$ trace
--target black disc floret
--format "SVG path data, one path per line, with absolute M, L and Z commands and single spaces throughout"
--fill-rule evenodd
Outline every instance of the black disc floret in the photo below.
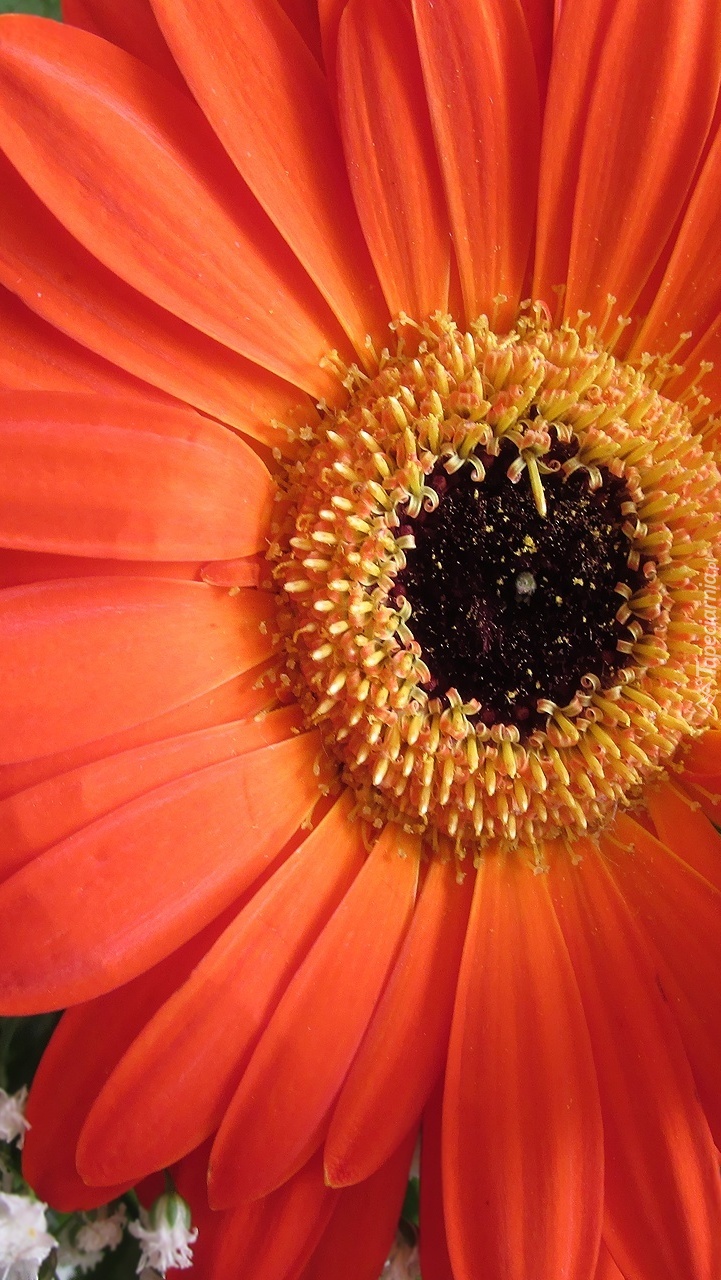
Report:
M 401 534 L 413 533 L 415 544 L 394 584 L 394 599 L 406 598 L 411 606 L 410 628 L 432 677 L 425 691 L 438 699 L 454 688 L 464 702 L 478 700 L 478 718 L 490 727 L 496 724 L 516 725 L 522 738 L 546 725 L 547 715 L 537 704 L 545 699 L 562 708 L 573 700 L 585 675 L 594 673 L 605 686 L 631 659 L 616 646 L 630 635 L 616 616 L 623 599 L 615 589 L 622 582 L 634 592 L 644 583 L 642 568 L 629 568 L 630 545 L 621 508 L 629 496 L 624 482 L 600 466 L 602 485 L 592 489 L 589 472 L 581 466 L 567 473 L 561 467 L 578 449 L 556 440 L 543 460 L 558 468 L 542 475 L 547 514 L 539 515 L 526 469 L 515 483 L 506 473 L 517 452 L 511 442 L 503 443 L 497 456 L 479 455 L 486 475 L 481 481 L 469 465 L 450 475 L 439 464 L 427 481 L 439 496 L 438 506 L 402 523 Z

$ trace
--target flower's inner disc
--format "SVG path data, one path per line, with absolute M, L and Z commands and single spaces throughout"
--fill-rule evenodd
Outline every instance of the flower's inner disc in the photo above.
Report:
M 717 425 L 710 418 L 697 430 L 704 402 L 688 405 L 662 394 L 674 370 L 663 358 L 621 362 L 591 325 L 553 327 L 542 304 L 520 315 L 510 333 L 495 334 L 483 316 L 462 333 L 447 315 L 416 325 L 412 342 L 378 354 L 375 374 L 338 369 L 348 400 L 335 411 L 322 406 L 318 428 L 305 427 L 284 477 L 269 555 L 279 589 L 279 627 L 286 657 L 282 680 L 300 703 L 308 725 L 320 729 L 324 759 L 357 797 L 357 812 L 378 827 L 390 819 L 424 835 L 434 848 L 448 836 L 461 857 L 491 848 L 542 850 L 547 841 L 601 830 L 669 764 L 681 743 L 714 720 L 720 659 L 718 575 L 721 483 L 716 457 Z
M 429 481 L 440 497 L 438 507 L 407 522 L 401 532 L 413 534 L 416 548 L 407 552 L 407 566 L 396 578 L 395 597 L 405 596 L 412 608 L 409 624 L 432 676 L 426 691 L 438 697 L 455 688 L 465 704 L 475 698 L 480 704 L 479 718 L 488 726 L 500 723 L 517 725 L 522 738 L 545 725 L 548 713 L 537 708 L 542 699 L 564 707 L 573 700 L 585 675 L 594 674 L 605 684 L 630 658 L 616 648 L 629 634 L 616 618 L 621 600 L 616 588 L 620 581 L 635 591 L 644 582 L 641 570 L 629 570 L 630 543 L 623 529 L 622 505 L 629 499 L 625 484 L 601 467 L 602 485 L 592 490 L 588 473 L 580 468 L 566 475 L 559 467 L 577 451 L 575 445 L 556 442 L 543 461 L 554 469 L 542 477 L 547 513 L 539 514 L 526 469 L 515 483 L 507 476 L 515 452 L 510 444 L 502 446 L 498 456 L 482 458 L 486 476 L 480 483 L 468 467 L 448 476 L 441 466 Z

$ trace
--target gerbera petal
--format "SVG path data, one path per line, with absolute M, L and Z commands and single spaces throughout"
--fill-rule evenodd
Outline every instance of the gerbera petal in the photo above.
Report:
M 179 88 L 184 88 L 184 83 L 155 19 L 149 0 L 123 0 L 122 5 L 113 0 L 62 0 L 62 13 L 64 22 L 98 35 L 126 51 L 166 77 Z
M 350 179 L 360 220 L 392 315 L 403 312 L 418 319 L 447 308 L 450 261 L 450 233 L 411 16 L 403 0 L 351 0 L 344 11 L 338 51 L 338 88 L 341 125 Z
M 182 944 L 239 896 L 270 864 L 314 806 L 318 793 L 313 767 L 318 751 L 317 734 L 308 734 L 223 762 L 168 783 L 116 810 L 35 859 L 0 886 L 0 910 L 15 926 L 4 950 L 4 1009 L 13 1014 L 83 1002 L 126 982 Z M 62 885 L 63 910 L 57 911 L 57 895 Z
M 35 314 L 14 294 L 0 285 L 0 326 L 4 335 L 0 353 L 0 389 L 45 389 L 62 392 L 92 390 L 105 394 L 136 395 L 143 399 L 166 400 L 164 394 L 79 345 Z
M 200 583 L 138 578 L 102 578 L 60 581 L 7 590 L 0 594 L 0 669 L 3 673 L 3 714 L 0 732 L 0 761 L 20 761 L 67 749 L 137 724 L 196 697 L 261 661 L 270 653 L 272 639 L 259 628 L 273 619 L 273 602 L 268 593 L 246 589 L 233 597 Z
M 332 1277 L 341 1277 L 345 1280 L 367 1280 L 380 1274 L 392 1242 L 406 1190 L 408 1173 L 416 1136 L 414 1132 L 405 1140 L 387 1163 L 367 1180 L 341 1192 L 329 1224 L 310 1262 L 297 1280 L 328 1280 Z
M 600 1254 L 594 1280 L 625 1280 L 625 1279 L 612 1257 L 605 1243 L 602 1241 Z
M 665 781 L 657 788 L 651 789 L 645 798 L 647 807 L 661 841 L 678 856 L 713 884 L 717 889 L 721 889 L 721 839 L 716 829 L 701 810 L 697 802 L 691 798 L 682 790 Z M 621 838 L 635 840 L 636 831 L 631 819 L 624 817 L 618 828 Z
M 256 555 L 249 557 L 244 557 L 223 561 L 216 561 L 203 567 L 201 573 L 203 581 L 218 586 L 230 588 L 234 586 L 249 586 L 258 587 L 263 576 L 264 562 L 264 557 Z
M 582 3 L 565 5 L 554 36 L 549 80 L 542 132 L 533 290 L 533 297 L 542 299 L 554 309 L 554 292 L 562 287 L 567 278 L 575 196 L 581 160 L 585 122 L 612 7 L 608 0 L 586 0 Z
M 270 708 L 276 701 L 274 686 L 257 667 L 167 712 L 129 728 L 71 749 L 16 764 L 0 766 L 0 797 L 6 797 L 36 785 L 45 780 L 117 754 L 166 739 L 253 716 Z
M 639 831 L 630 856 L 626 847 L 619 857 L 618 847 L 609 840 L 606 846 L 611 872 L 624 897 L 658 951 L 661 959 L 660 983 L 674 1013 L 694 1075 L 704 1111 L 717 1145 L 721 1148 L 721 1088 L 718 1066 L 721 1049 L 721 950 L 718 944 L 721 927 L 721 892 L 669 850 Z M 721 838 L 716 834 L 717 860 L 721 862 Z
M 196 105 L 142 63 L 86 32 L 48 21 L 12 15 L 4 18 L 0 32 L 0 114 L 4 150 L 29 184 L 68 229 L 110 269 L 166 309 L 233 349 L 317 395 L 335 388 L 332 376 L 318 368 L 321 357 L 334 348 L 350 353 L 342 331 L 295 258 L 231 166 Z M 112 200 L 112 215 L 97 215 Z
M 521 0 L 531 39 L 534 55 L 541 103 L 545 97 L 549 73 L 553 40 L 554 14 L 554 0 Z
M 711 1280 L 721 1273 L 721 1242 L 717 1233 L 721 1212 L 721 1184 L 714 1148 L 676 1025 L 659 989 L 647 945 L 596 850 L 589 844 L 577 866 L 559 856 L 550 879 L 555 903 L 581 989 L 593 1048 L 604 1118 L 606 1210 L 604 1236 L 622 1272 L 640 1280 Z M 648 1066 L 653 1063 L 651 1088 Z
M 687 780 L 685 786 L 686 793 L 698 803 L 702 811 L 717 828 L 721 828 L 721 776 L 713 779 L 705 779 L 703 783 Z
M 317 0 L 322 49 L 326 73 L 331 87 L 335 89 L 336 75 L 337 47 L 340 21 L 348 0 Z
M 72 578 L 125 577 L 132 576 L 183 580 L 190 582 L 205 581 L 205 566 L 199 561 L 114 560 L 103 557 L 65 555 L 0 547 L 0 588 L 25 586 Z M 230 583 L 216 584 L 231 587 Z
M 187 81 L 220 141 L 258 200 L 328 302 L 359 353 L 364 354 L 367 333 L 381 334 L 388 318 L 352 201 L 340 144 L 331 113 L 325 80 L 315 58 L 277 0 L 246 0 L 241 8 L 231 0 L 153 0 L 155 11 Z
M 38 854 L 94 821 L 138 796 L 181 776 L 287 738 L 302 725 L 297 707 L 286 707 L 252 719 L 239 721 L 142 746 L 77 768 L 50 778 L 0 801 L 0 879 L 8 877 Z
M 514 317 L 523 287 L 532 236 L 538 158 L 539 110 L 535 66 L 527 26 L 518 0 L 489 0 L 485 3 L 450 0 L 439 6 L 432 0 L 412 0 L 420 54 L 460 275 L 466 316 L 470 321 L 482 313 L 496 317 L 495 328 Z M 476 91 L 480 68 L 482 72 L 483 92 Z M 501 294 L 508 300 L 494 308 L 494 300 Z
M 603 1211 L 603 1154 L 601 1117 L 592 1053 L 577 983 L 552 904 L 546 875 L 536 876 L 522 857 L 490 852 L 479 867 L 458 986 L 446 1073 L 443 1121 L 443 1175 L 449 1250 L 457 1280 L 475 1280 L 481 1257 L 488 1280 L 525 1280 L 532 1268 L 538 1276 L 586 1280 L 597 1262 Z
M 62 1212 L 83 1209 L 103 1204 L 127 1188 L 128 1183 L 111 1187 L 88 1187 L 76 1170 L 75 1153 L 80 1132 L 91 1105 L 117 1061 L 154 1011 L 182 981 L 212 943 L 219 926 L 216 922 L 179 950 L 128 985 L 67 1012 L 61 1017 L 34 1077 L 27 1108 L 31 1126 L 23 1150 L 23 1171 L 36 1193 Z
M 327 1118 L 406 931 L 413 906 L 418 876 L 418 839 L 389 824 L 374 847 L 358 877 L 302 964 L 267 1025 L 221 1126 L 212 1152 L 209 1181 L 211 1203 L 219 1207 L 269 1193 L 303 1165 L 322 1140 Z M 382 904 L 381 927 L 378 913 Z
M 420 1184 L 420 1231 L 419 1248 L 421 1269 L 424 1280 L 454 1280 L 447 1244 L 443 1203 L 442 1170 L 442 1111 L 444 1080 L 442 1076 L 436 1084 L 424 1112 L 421 1135 Z
M 217 1128 L 239 1082 L 257 1038 L 284 989 L 362 866 L 364 853 L 361 829 L 348 818 L 353 803 L 348 795 L 337 802 L 313 832 L 251 900 L 188 979 L 146 1027 L 112 1075 L 87 1120 L 78 1153 L 78 1165 L 89 1182 L 113 1182 L 127 1177 L 137 1180 L 154 1169 L 166 1167 L 198 1145 Z M 147 1115 L 153 1113 L 152 1132 L 148 1132 Z
M 721 133 L 719 131 L 696 183 L 663 280 L 631 352 L 672 350 L 683 333 L 692 333 L 698 340 L 717 318 L 721 309 L 721 239 L 718 226 L 718 193 L 721 180 Z
M 251 555 L 266 545 L 274 488 L 271 477 L 257 454 L 235 434 L 189 410 L 106 396 L 19 391 L 0 393 L 2 448 L 0 455 L 0 542 L 9 547 L 57 553 L 116 558 L 201 561 Z
M 309 396 L 199 332 L 140 294 L 95 260 L 49 212 L 0 153 L 0 218 L 4 229 L 0 244 L 0 279 L 34 311 L 43 316 L 51 325 L 139 378 L 261 440 L 287 448 L 286 434 L 270 425 L 274 419 L 296 426 L 318 419 Z
M 470 905 L 471 876 L 460 886 L 456 881 L 454 864 L 431 861 L 413 918 L 397 962 L 342 1089 L 334 1111 L 325 1148 L 326 1176 L 331 1186 L 348 1185 L 368 1177 L 387 1160 L 417 1121 L 434 1083 L 443 1068 L 461 954 Z
M 629 314 L 669 237 L 684 205 L 716 108 L 721 72 L 721 11 L 715 0 L 645 0 L 633 5 L 602 4 L 606 30 L 588 108 L 575 197 L 565 313 L 573 319 L 578 309 L 589 310 L 597 321 L 605 312 L 607 295 L 613 295 L 622 314 Z M 575 21 L 576 5 L 563 11 L 561 23 Z M 578 44 L 579 56 L 586 57 L 584 44 Z
M 712 729 L 691 741 L 684 755 L 684 769 L 694 775 L 700 775 L 717 776 L 721 775 L 721 731 Z
M 319 64 L 322 63 L 322 54 L 319 15 L 316 0 L 280 0 L 281 6 L 302 36 Z
M 234 1212 L 223 1214 L 223 1228 L 218 1234 L 209 1269 L 209 1280 L 225 1280 L 232 1275 L 237 1280 L 278 1280 L 287 1277 L 296 1277 L 308 1261 L 321 1238 L 338 1203 L 340 1193 L 324 1186 L 321 1155 L 317 1153 L 295 1176 L 270 1196 L 243 1206 Z

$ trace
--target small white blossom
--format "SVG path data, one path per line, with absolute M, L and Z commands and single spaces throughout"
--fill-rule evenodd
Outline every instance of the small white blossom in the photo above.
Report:
M 58 1260 L 56 1270 L 58 1280 L 74 1280 L 77 1276 L 93 1271 L 103 1258 L 103 1251 L 85 1252 L 77 1249 L 69 1244 L 64 1244 L 61 1240 L 58 1255 Z
M 46 1205 L 27 1196 L 0 1193 L 0 1280 L 36 1280 L 40 1266 L 57 1243 L 48 1232 L 45 1214 Z
M 0 1088 L 0 1140 L 9 1143 L 17 1140 L 19 1148 L 23 1146 L 25 1132 L 31 1127 L 24 1114 L 28 1090 L 24 1085 L 17 1093 L 10 1095 L 4 1089 Z
M 84 1222 L 75 1235 L 73 1243 L 61 1238 L 59 1247 L 57 1271 L 58 1280 L 73 1280 L 77 1276 L 93 1271 L 103 1259 L 105 1250 L 114 1251 L 122 1241 L 127 1216 L 125 1206 L 120 1204 L 114 1213 L 109 1214 L 106 1209 L 100 1210 L 97 1216 Z
M 81 1227 L 77 1234 L 75 1244 L 81 1252 L 89 1253 L 106 1249 L 113 1250 L 117 1248 L 122 1241 L 124 1227 L 126 1223 L 126 1212 L 124 1204 L 120 1206 L 113 1214 L 106 1216 L 98 1216 Z
M 130 1223 L 129 1230 L 140 1242 L 141 1254 L 137 1269 L 138 1274 L 142 1274 L 147 1267 L 164 1276 L 166 1271 L 171 1268 L 186 1269 L 192 1266 L 192 1246 L 197 1238 L 198 1230 L 190 1227 L 191 1218 L 188 1206 L 177 1194 L 163 1195 L 155 1202 L 150 1213 L 141 1210 L 141 1221 Z

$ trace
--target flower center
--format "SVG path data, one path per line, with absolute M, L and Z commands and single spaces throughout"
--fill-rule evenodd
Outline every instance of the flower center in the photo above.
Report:
M 628 567 L 633 547 L 624 529 L 623 506 L 631 500 L 625 485 L 606 468 L 599 468 L 601 484 L 592 489 L 588 472 L 581 468 L 564 473 L 562 464 L 578 454 L 576 445 L 564 445 L 555 439 L 543 461 L 556 467 L 543 480 L 546 514 L 539 514 L 526 469 L 516 481 L 508 477 L 518 450 L 509 442 L 502 443 L 497 456 L 483 456 L 484 480 L 477 480 L 468 466 L 448 477 L 442 466 L 433 472 L 429 483 L 439 495 L 439 506 L 400 527 L 416 540 L 391 594 L 396 606 L 403 597 L 411 603 L 411 627 L 431 674 L 426 692 L 442 696 L 454 687 L 464 702 L 478 700 L 480 720 L 488 727 L 498 723 L 517 726 L 522 740 L 545 726 L 547 716 L 542 708 L 548 701 L 563 707 L 580 691 L 583 677 L 592 672 L 607 684 L 630 662 L 630 654 L 617 650 L 618 643 L 631 638 L 631 631 L 616 618 L 626 588 L 635 593 L 644 583 L 642 570 Z
M 542 848 L 543 840 L 601 829 L 661 771 L 685 737 L 703 729 L 713 716 L 719 665 L 717 572 L 721 481 L 709 440 L 693 427 L 693 411 L 661 394 L 667 366 L 647 359 L 641 368 L 619 362 L 591 329 L 552 328 L 537 305 L 506 335 L 495 335 L 482 317 L 465 335 L 445 316 L 418 327 L 417 351 L 382 352 L 373 379 L 355 369 L 341 371 L 351 399 L 343 410 L 323 411 L 320 429 L 304 431 L 300 457 L 289 466 L 270 555 L 282 593 L 280 623 L 285 640 L 286 674 L 310 724 L 318 725 L 340 776 L 357 794 L 359 815 L 379 825 L 390 818 L 424 835 L 433 846 L 450 836 L 459 856 L 479 857 L 485 846 Z

